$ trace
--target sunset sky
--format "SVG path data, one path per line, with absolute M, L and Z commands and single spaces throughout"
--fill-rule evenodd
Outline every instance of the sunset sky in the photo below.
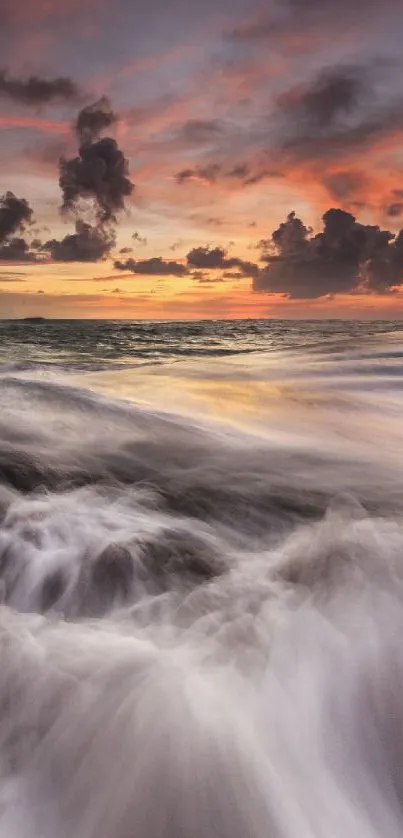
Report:
M 403 225 L 403 3 L 399 0 L 275 0 L 255 4 L 252 0 L 53 0 L 0 0 L 0 196 L 0 317 L 30 316 L 139 318 L 314 317 L 403 317 L 403 236 L 397 237 Z M 112 160 L 109 172 L 113 185 L 98 182 L 100 144 L 105 137 L 115 138 L 114 153 L 123 170 Z M 59 185 L 62 157 L 69 180 Z M 99 126 L 88 128 L 93 113 L 102 115 Z M 332 209 L 342 209 L 356 218 L 335 212 L 321 217 Z

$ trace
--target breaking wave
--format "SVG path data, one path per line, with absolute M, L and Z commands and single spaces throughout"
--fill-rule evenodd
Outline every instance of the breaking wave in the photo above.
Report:
M 281 390 L 270 389 L 281 373 L 257 357 L 255 371 L 219 362 L 208 370 L 209 387 L 221 394 L 224 380 L 236 382 L 234 403 L 240 405 L 240 377 L 255 407 L 258 421 L 209 416 L 191 407 L 182 411 L 117 399 L 98 384 L 98 392 L 83 380 L 27 377 L 21 368 L 1 374 L 0 389 L 0 833 L 9 838 L 300 838 L 400 836 L 403 828 L 403 666 L 400 637 L 403 626 L 403 498 L 400 351 L 395 347 L 317 362 L 302 359 L 298 370 L 283 358 Z M 197 365 L 183 372 L 201 387 L 202 371 Z M 129 372 L 135 393 L 137 370 Z

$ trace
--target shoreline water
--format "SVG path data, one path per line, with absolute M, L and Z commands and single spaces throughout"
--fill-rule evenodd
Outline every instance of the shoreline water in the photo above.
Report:
M 130 838 L 245 838 L 355 834 L 365 838 L 402 833 L 400 762 L 403 758 L 401 691 L 403 677 L 399 641 L 403 612 L 402 346 L 400 332 L 357 336 L 357 326 L 336 334 L 305 327 L 291 335 L 262 336 L 260 326 L 239 334 L 245 353 L 217 354 L 231 335 L 188 332 L 165 337 L 165 360 L 157 359 L 155 325 L 147 358 L 139 367 L 133 337 L 108 324 L 106 334 L 53 332 L 28 348 L 12 334 L 8 350 L 4 343 L 0 376 L 0 650 L 0 831 L 11 838 Z M 88 355 L 99 345 L 88 368 L 78 367 L 79 339 Z M 129 340 L 131 363 L 115 364 Z M 216 340 L 216 356 L 202 355 L 206 341 Z

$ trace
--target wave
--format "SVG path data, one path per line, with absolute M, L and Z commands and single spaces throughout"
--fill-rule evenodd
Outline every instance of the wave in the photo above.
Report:
M 311 423 L 302 434 L 296 389 L 280 394 L 290 419 L 283 431 L 264 431 L 128 403 L 59 381 L 4 375 L 0 379 L 0 709 L 0 833 L 15 838 L 130 838 L 268 838 L 356 835 L 366 838 L 401 835 L 403 794 L 400 766 L 403 759 L 400 633 L 403 621 L 403 485 L 400 423 L 381 391 L 385 439 L 374 444 L 373 414 L 365 400 L 355 425 L 347 410 L 336 411 L 334 397 L 316 380 L 316 395 L 307 408 Z M 318 403 L 324 399 L 333 422 L 319 431 Z

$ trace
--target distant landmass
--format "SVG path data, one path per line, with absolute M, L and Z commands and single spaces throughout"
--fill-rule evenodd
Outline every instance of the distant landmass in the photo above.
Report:
M 31 317 L 27 317 L 23 318 L 23 321 L 26 322 L 35 323 L 39 323 L 46 322 L 46 318 L 45 317 L 37 316 L 33 316 Z

